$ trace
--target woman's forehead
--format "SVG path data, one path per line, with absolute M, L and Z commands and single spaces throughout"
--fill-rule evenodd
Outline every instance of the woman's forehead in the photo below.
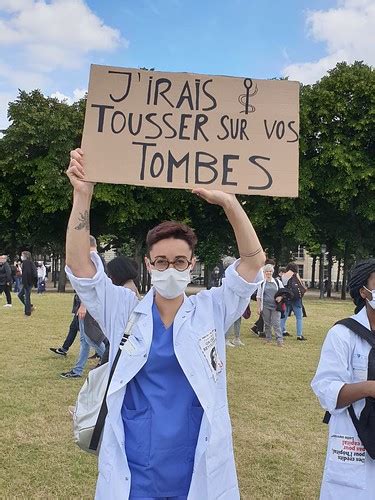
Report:
M 173 238 L 169 238 L 158 241 L 154 244 L 150 250 L 150 255 L 154 257 L 155 256 L 165 256 L 171 258 L 178 256 L 185 256 L 189 258 L 191 257 L 191 250 L 188 244 L 185 240 Z

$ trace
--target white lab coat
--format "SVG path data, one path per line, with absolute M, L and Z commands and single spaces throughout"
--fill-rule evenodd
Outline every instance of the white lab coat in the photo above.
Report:
M 228 411 L 225 365 L 225 333 L 235 320 L 241 316 L 258 284 L 263 278 L 263 274 L 259 273 L 254 284 L 249 284 L 236 273 L 238 262 L 228 267 L 222 286 L 201 292 L 194 296 L 186 297 L 174 320 L 173 333 L 174 350 L 179 363 L 195 392 L 204 410 L 194 461 L 194 467 L 188 500 L 240 500 L 234 460 L 230 419 Z M 154 293 L 152 289 L 140 303 L 134 293 L 127 288 L 114 286 L 109 278 L 105 275 L 101 261 L 95 253 L 91 253 L 91 257 L 97 268 L 97 274 L 91 279 L 74 277 L 69 268 L 65 268 L 70 281 L 90 313 L 99 323 L 107 334 L 111 345 L 109 361 L 113 362 L 121 338 L 132 310 L 139 314 L 139 318 L 120 356 L 107 396 L 108 413 L 103 433 L 98 465 L 99 471 L 95 499 L 100 500 L 128 500 L 131 478 L 124 447 L 125 439 L 121 411 L 127 383 L 135 376 L 146 362 L 152 341 L 153 329 L 152 306 Z M 212 359 L 204 349 L 206 344 L 215 345 L 218 358 L 215 369 Z
M 311 385 L 323 408 L 331 413 L 326 461 L 323 476 L 320 499 L 325 500 L 366 500 L 375 499 L 375 461 L 369 457 L 358 437 L 357 433 L 346 408 L 336 409 L 338 395 L 344 384 L 367 380 L 368 357 L 371 347 L 367 342 L 342 325 L 335 325 L 328 333 L 323 345 L 319 364 Z M 370 327 L 365 306 L 360 312 L 352 317 L 369 329 Z M 365 399 L 352 404 L 358 418 L 365 404 Z

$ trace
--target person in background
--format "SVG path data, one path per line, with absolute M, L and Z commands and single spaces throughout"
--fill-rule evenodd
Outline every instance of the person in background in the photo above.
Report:
M 77 334 L 79 330 L 79 326 L 78 315 L 77 315 L 81 302 L 77 294 L 74 294 L 72 310 L 73 317 L 69 327 L 68 333 L 61 347 L 55 348 L 51 347 L 49 350 L 60 356 L 66 356 L 70 348 L 74 342 Z
M 220 285 L 221 278 L 220 273 L 220 268 L 217 266 L 215 266 L 212 271 L 211 273 L 210 282 L 210 286 L 213 287 L 219 287 Z
M 18 293 L 18 297 L 24 306 L 24 314 L 27 316 L 31 316 L 31 314 L 34 309 L 33 305 L 31 303 L 31 291 L 33 287 L 37 277 L 37 270 L 35 265 L 31 258 L 31 255 L 29 251 L 23 251 L 21 255 L 22 267 L 22 287 L 20 292 Z
M 290 335 L 290 333 L 286 331 L 286 329 L 285 322 L 282 322 L 281 320 L 281 325 L 283 337 L 291 336 Z M 278 277 L 282 283 L 282 278 L 286 271 L 286 267 L 280 267 L 278 273 Z
M 12 307 L 11 289 L 12 283 L 12 275 L 11 268 L 8 263 L 6 255 L 1 255 L 0 258 L 0 296 L 4 292 L 7 302 L 3 307 L 7 308 Z
M 41 294 L 46 291 L 45 290 L 46 269 L 46 268 L 43 263 L 44 262 L 39 261 L 37 265 L 37 294 Z
M 113 284 L 117 286 L 128 288 L 134 292 L 139 300 L 141 299 L 138 289 L 138 267 L 136 262 L 122 255 L 119 255 L 107 264 L 107 273 Z M 100 364 L 103 364 L 107 362 L 109 357 L 109 343 L 107 343 L 105 352 L 101 359 Z
M 311 386 L 321 405 L 330 414 L 327 452 L 320 495 L 320 500 L 373 500 L 375 496 L 375 461 L 365 448 L 366 443 L 362 443 L 350 414 L 352 409 L 356 418 L 367 423 L 364 435 L 368 437 L 370 443 L 374 440 L 372 423 L 375 394 L 374 365 L 374 350 L 368 342 L 346 326 L 337 323 L 328 332 L 323 344 L 319 363 Z M 352 270 L 349 282 L 350 294 L 356 307 L 352 319 L 368 330 L 369 337 L 373 336 L 375 331 L 375 258 L 358 263 Z
M 22 271 L 21 262 L 15 261 L 13 266 L 14 268 L 14 290 L 12 290 L 16 293 L 19 293 L 21 289 L 22 279 Z
M 100 359 L 103 355 L 106 348 L 105 341 L 105 335 L 97 323 L 87 311 L 86 307 L 81 301 L 77 311 L 78 322 L 78 326 L 80 334 L 80 351 L 75 366 L 67 372 L 60 373 L 60 377 L 68 379 L 81 377 L 85 366 L 89 356 L 90 346 L 94 349 Z M 89 237 L 90 247 L 90 252 L 93 252 L 97 254 L 97 243 L 94 236 L 90 235 Z M 90 328 L 94 335 L 90 335 L 89 331 L 85 332 Z
M 278 273 L 278 277 L 282 282 L 282 278 L 283 276 L 286 272 L 286 267 L 280 267 Z
M 246 345 L 241 341 L 240 337 L 241 325 L 242 316 L 240 316 L 233 324 L 228 330 L 225 335 L 226 341 L 226 347 L 238 347 Z M 232 264 L 238 260 L 234 257 L 228 256 L 223 259 L 223 265 L 224 271 Z M 229 336 L 233 330 L 234 335 L 234 339 L 230 341 Z
M 280 326 L 281 312 L 276 309 L 277 303 L 282 301 L 281 297 L 275 298 L 276 293 L 283 287 L 281 281 L 277 278 L 273 278 L 274 268 L 272 264 L 266 264 L 263 269 L 265 278 L 263 282 L 258 285 L 257 296 L 257 309 L 259 316 L 262 315 L 264 323 L 264 330 L 266 338 L 266 342 L 272 342 L 272 330 L 273 328 L 277 343 L 279 347 L 283 347 L 283 337 Z
M 285 316 L 281 321 L 282 332 L 286 330 L 286 321 L 292 310 L 296 318 L 297 340 L 304 341 L 307 339 L 303 336 L 303 309 L 302 298 L 306 289 L 298 274 L 298 265 L 290 261 L 286 267 L 286 272 L 283 274 L 282 279 L 283 285 L 288 288 L 293 292 L 293 298 L 287 300 Z

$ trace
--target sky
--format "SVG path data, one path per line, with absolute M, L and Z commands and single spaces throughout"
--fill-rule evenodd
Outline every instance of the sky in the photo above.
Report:
M 143 67 L 164 71 L 179 71 L 220 75 L 240 76 L 263 79 L 284 76 L 305 84 L 317 81 L 339 62 L 361 60 L 370 65 L 375 65 L 375 0 L 116 0 L 0 0 L 0 130 L 8 127 L 7 112 L 8 103 L 17 97 L 18 89 L 29 91 L 38 88 L 46 95 L 73 102 L 84 95 L 88 85 L 90 63 L 136 68 Z

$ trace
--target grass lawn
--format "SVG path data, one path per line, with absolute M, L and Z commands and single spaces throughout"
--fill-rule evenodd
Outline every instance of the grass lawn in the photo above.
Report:
M 316 367 L 322 342 L 327 330 L 335 321 L 352 313 L 353 308 L 349 301 L 329 300 L 320 301 L 307 296 L 305 302 L 308 315 L 304 324 L 304 332 L 308 342 L 297 342 L 294 336 L 287 338 L 283 349 L 264 344 L 249 331 L 252 319 L 242 322 L 242 339 L 246 345 L 241 348 L 228 348 L 228 379 L 236 458 L 242 499 L 316 499 L 318 495 L 325 453 L 327 429 L 322 422 L 323 412 L 311 391 L 309 384 Z M 68 406 L 73 404 L 84 379 L 67 380 L 59 377 L 60 372 L 69 370 L 73 366 L 79 346 L 78 339 L 65 359 L 49 352 L 49 347 L 60 346 L 66 335 L 71 318 L 72 294 L 48 293 L 42 297 L 33 294 L 32 300 L 37 309 L 31 317 L 25 317 L 17 297 L 13 294 L 13 308 L 3 308 L 4 295 L 0 301 L 1 347 L 0 353 L 1 383 L 0 498 L 44 498 L 75 499 L 92 498 L 96 479 L 96 458 L 80 451 L 72 441 L 72 432 Z M 293 316 L 287 323 L 289 332 L 295 333 L 295 321 Z

